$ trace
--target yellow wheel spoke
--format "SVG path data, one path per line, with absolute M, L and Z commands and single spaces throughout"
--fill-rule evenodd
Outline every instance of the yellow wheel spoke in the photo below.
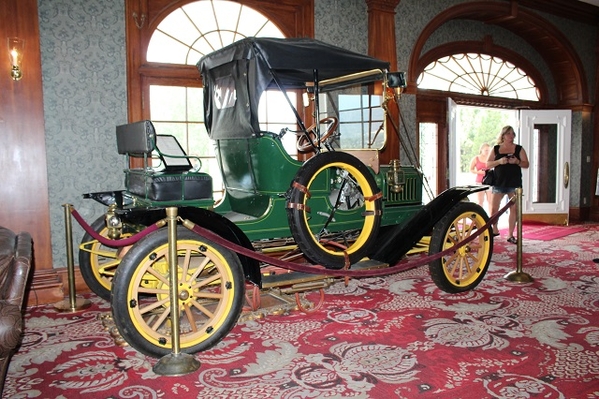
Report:
M 117 251 L 115 250 L 110 251 L 104 250 L 88 250 L 91 254 L 102 257 L 112 259 L 116 259 L 117 257 Z
M 116 267 L 120 264 L 120 259 L 116 259 L 118 260 L 107 262 L 101 265 L 102 266 L 97 269 L 99 275 L 105 275 L 113 277 L 115 272 Z M 108 272 L 109 269 L 113 269 L 109 271 Z

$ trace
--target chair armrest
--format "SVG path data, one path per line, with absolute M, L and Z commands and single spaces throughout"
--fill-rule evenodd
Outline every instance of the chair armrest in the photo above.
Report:
M 17 235 L 15 256 L 13 265 L 11 265 L 4 288 L 4 298 L 7 302 L 16 306 L 21 309 L 23 305 L 24 296 L 31 267 L 33 251 L 32 239 L 29 233 L 22 232 Z
M 23 329 L 23 316 L 20 307 L 0 300 L 0 357 L 3 358 L 9 355 L 19 344 L 21 342 Z

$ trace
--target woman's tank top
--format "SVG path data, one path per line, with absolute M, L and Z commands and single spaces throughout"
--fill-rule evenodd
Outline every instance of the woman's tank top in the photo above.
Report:
M 481 162 L 479 157 L 481 156 L 477 155 L 476 158 L 475 167 L 477 171 L 484 170 L 486 170 L 486 162 Z M 483 174 L 479 174 L 477 173 L 476 175 L 475 182 L 481 184 L 482 184 L 482 180 L 484 176 Z
M 520 166 L 516 164 L 506 164 L 504 165 L 499 165 L 494 167 L 495 181 L 495 186 L 500 187 L 517 188 L 522 186 L 522 175 Z M 498 160 L 509 155 L 499 153 L 499 145 L 494 146 L 495 160 Z M 519 160 L 520 151 L 522 147 L 520 145 L 516 145 L 514 155 Z

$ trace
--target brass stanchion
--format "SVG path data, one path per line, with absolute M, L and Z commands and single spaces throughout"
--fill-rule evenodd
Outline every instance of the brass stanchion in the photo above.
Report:
M 57 310 L 63 312 L 76 312 L 88 308 L 91 304 L 91 302 L 85 299 L 80 298 L 76 298 L 76 287 L 73 255 L 72 232 L 71 212 L 72 208 L 72 204 L 64 204 L 65 234 L 66 238 L 67 262 L 69 297 L 68 302 L 66 299 L 54 305 Z
M 168 251 L 169 257 L 168 261 L 169 267 L 170 288 L 169 292 L 171 309 L 172 349 L 171 353 L 162 357 L 153 368 L 154 373 L 161 375 L 179 376 L 195 371 L 200 367 L 200 363 L 194 356 L 180 352 L 180 343 L 178 285 L 177 225 L 177 217 L 178 209 L 175 207 L 167 207 L 166 211 L 168 223 Z
M 517 245 L 517 269 L 505 275 L 505 278 L 509 281 L 521 283 L 528 283 L 533 281 L 533 278 L 528 274 L 522 271 L 522 240 L 523 242 L 522 233 L 522 188 L 517 188 L 516 191 L 517 222 L 517 230 L 518 234 Z

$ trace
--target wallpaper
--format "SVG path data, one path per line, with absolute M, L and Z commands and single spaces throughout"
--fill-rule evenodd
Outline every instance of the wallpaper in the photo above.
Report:
M 367 38 L 368 26 L 367 6 L 365 0 L 315 0 L 315 38 L 360 53 L 367 54 L 368 50 L 368 42 Z
M 115 126 L 127 122 L 127 105 L 124 0 L 38 0 L 39 8 L 45 119 L 53 255 L 54 267 L 66 266 L 64 204 L 70 203 L 90 222 L 102 215 L 104 207 L 91 200 L 83 200 L 82 193 L 123 189 L 125 161 L 116 151 Z M 368 53 L 366 0 L 315 0 L 315 38 L 358 52 Z M 412 48 L 422 30 L 430 20 L 447 7 L 470 0 L 401 0 L 395 16 L 399 70 L 407 70 Z M 590 83 L 595 81 L 596 54 L 593 45 L 598 29 L 574 23 L 555 16 L 544 16 L 551 22 L 563 28 L 563 32 L 573 45 L 587 69 L 587 79 Z M 574 114 L 573 119 L 573 157 L 578 163 L 572 167 L 572 182 L 576 182 L 590 173 L 586 164 L 581 164 L 592 147 L 591 123 Z M 427 49 L 455 40 L 479 40 L 491 31 L 485 24 L 454 21 L 443 26 L 430 37 Z M 548 79 L 548 85 L 552 86 L 549 70 L 537 53 L 521 39 L 495 27 L 492 32 L 495 43 L 516 49 L 537 66 Z M 416 102 L 414 96 L 403 95 L 401 107 L 406 129 L 411 138 L 415 141 L 416 123 Z M 84 231 L 73 221 L 74 245 L 75 250 Z M 571 206 L 580 204 L 580 187 L 573 187 L 571 194 Z M 551 87 L 551 96 L 555 96 L 555 89 Z
M 127 115 L 124 4 L 123 0 L 38 0 L 39 8 L 44 104 L 53 258 L 54 267 L 63 267 L 67 264 L 66 257 L 64 204 L 72 204 L 90 223 L 102 214 L 104 207 L 92 200 L 82 198 L 83 193 L 112 190 L 123 188 L 123 177 L 124 159 L 116 153 L 115 126 L 127 122 Z M 77 260 L 77 247 L 83 235 L 83 229 L 73 220 L 74 254 Z

